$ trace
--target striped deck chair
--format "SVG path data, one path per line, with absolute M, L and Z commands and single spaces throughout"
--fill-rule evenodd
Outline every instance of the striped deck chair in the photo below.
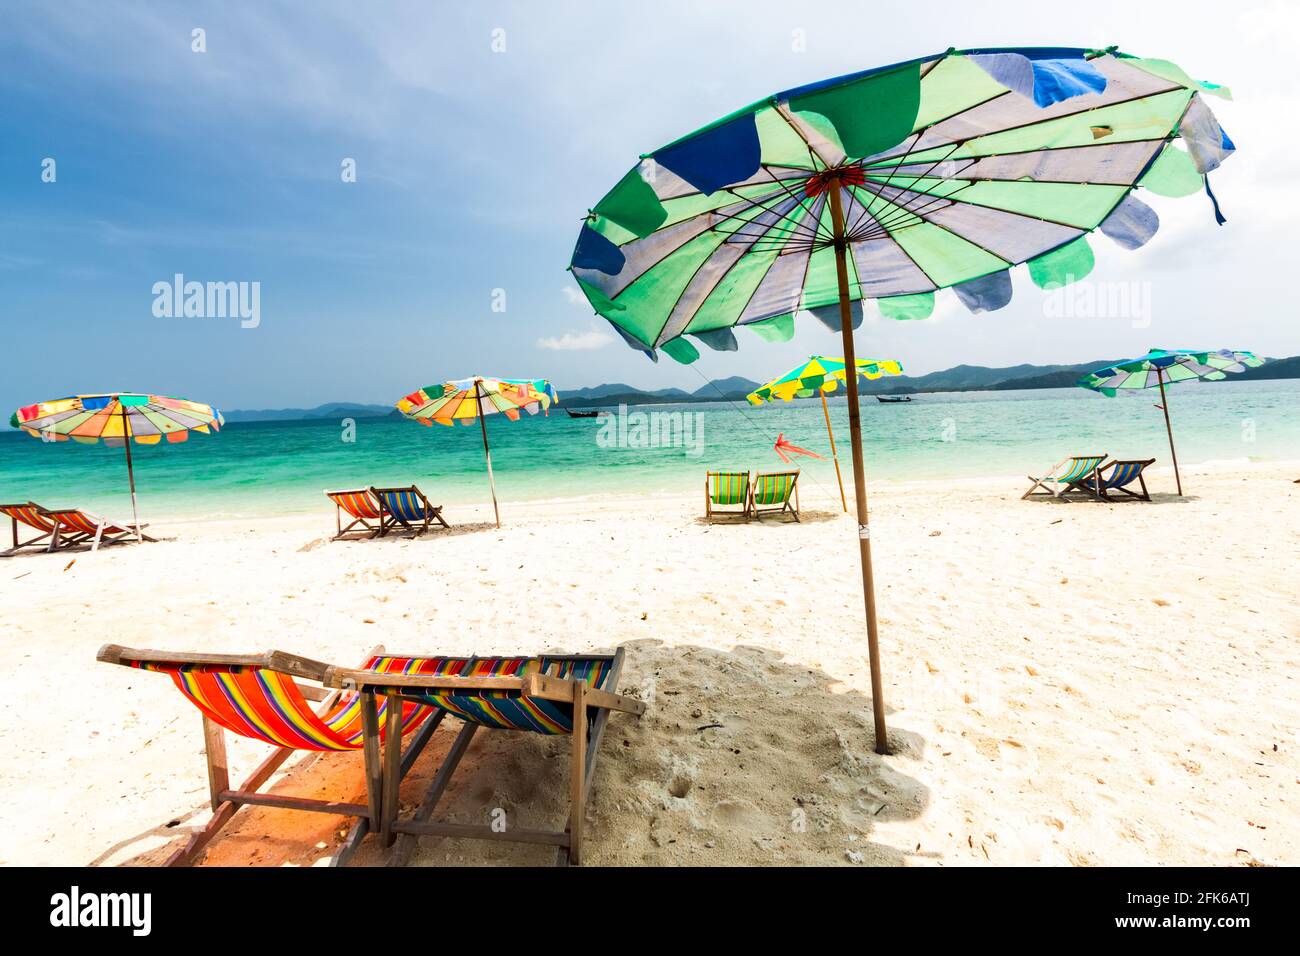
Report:
M 437 521 L 444 528 L 450 528 L 441 515 L 442 507 L 432 505 L 416 485 L 400 488 L 372 488 L 371 490 L 381 507 L 381 537 L 400 527 L 416 536 L 425 533 L 429 528 L 432 521 Z
M 55 550 L 55 534 L 59 524 L 47 515 L 46 511 L 32 501 L 25 503 L 0 505 L 0 514 L 10 518 L 12 529 L 12 547 L 0 553 L 0 556 L 9 556 L 17 553 L 26 548 L 42 548 L 47 551 Z M 25 540 L 20 540 L 19 533 L 20 525 L 39 533 Z
M 740 518 L 747 521 L 751 514 L 750 477 L 749 472 L 715 472 L 711 471 L 706 473 L 706 519 L 710 522 L 723 518 Z M 741 507 L 739 511 L 733 510 L 736 506 Z
M 1028 476 L 1033 483 L 1027 492 L 1022 495 L 1021 501 L 1034 496 L 1055 498 L 1059 500 L 1070 500 L 1064 497 L 1069 491 L 1081 488 L 1084 480 L 1095 476 L 1099 465 L 1107 458 L 1103 452 L 1099 455 L 1075 456 L 1063 459 L 1057 463 L 1041 478 Z M 1088 489 L 1082 489 L 1096 496 L 1096 492 Z M 1054 483 L 1055 489 L 1048 486 Z M 1036 491 L 1041 487 L 1043 491 Z
M 365 538 L 372 538 L 381 534 L 382 515 L 378 501 L 374 498 L 370 489 L 333 491 L 325 490 L 325 494 L 336 506 L 336 535 L 331 539 L 336 541 L 349 536 Z M 346 512 L 352 520 L 346 527 L 342 525 L 342 516 Z
M 242 805 L 268 806 L 357 817 L 358 821 L 330 864 L 343 866 L 367 834 L 377 829 L 381 818 L 381 743 L 386 736 L 396 742 L 391 749 L 398 754 L 401 737 L 416 732 L 405 752 L 398 755 L 398 773 L 405 774 L 432 735 L 434 707 L 405 699 L 389 714 L 390 701 L 356 689 L 327 690 L 320 684 L 328 665 L 279 651 L 249 656 L 132 649 L 110 644 L 99 649 L 97 660 L 166 674 L 202 714 L 212 816 L 207 824 L 165 862 L 166 866 L 189 865 Z M 366 805 L 259 793 L 260 789 L 294 751 L 350 751 L 363 750 L 368 799 Z M 274 746 L 275 750 L 237 790 L 230 787 L 224 735 L 225 730 Z M 357 674 L 404 669 L 412 662 L 385 655 L 376 647 Z M 323 702 L 318 711 L 309 702 Z
M 644 714 L 645 703 L 615 693 L 623 661 L 623 649 L 612 655 L 549 655 L 540 657 L 428 658 L 417 661 L 403 673 L 378 674 L 331 668 L 324 680 L 328 687 L 357 687 L 385 698 L 392 715 L 399 700 L 413 701 L 461 719 L 463 726 L 432 781 L 420 807 L 407 819 L 397 820 L 399 771 L 395 752 L 385 751 L 383 812 L 380 843 L 388 846 L 404 834 L 389 863 L 403 864 L 417 836 L 488 839 L 556 846 L 560 866 L 581 862 L 584 807 L 592 785 L 594 766 L 610 711 Z M 430 818 L 478 727 L 571 736 L 570 812 L 563 832 L 514 827 L 500 833 L 491 827 L 435 821 Z
M 102 545 L 126 543 L 137 540 L 136 528 L 120 524 L 79 509 L 45 510 L 43 514 L 56 522 L 57 526 L 52 550 L 90 542 L 92 553 Z M 153 543 L 156 539 L 142 533 L 148 525 L 143 523 L 140 527 L 139 540 Z
M 759 520 L 765 514 L 791 514 L 796 522 L 800 521 L 799 513 L 797 483 L 800 471 L 791 471 L 768 473 L 759 473 L 755 476 L 751 493 L 751 514 Z
M 1091 477 L 1085 478 L 1081 484 L 1082 489 L 1095 494 L 1098 481 L 1100 486 L 1100 498 L 1107 500 L 1113 500 L 1112 492 L 1116 492 L 1133 499 L 1144 501 L 1151 500 L 1143 475 L 1144 469 L 1154 463 L 1155 459 L 1146 460 L 1114 460 L 1100 466 L 1097 471 L 1096 481 Z M 1139 483 L 1142 494 L 1129 490 L 1126 486 L 1135 481 Z

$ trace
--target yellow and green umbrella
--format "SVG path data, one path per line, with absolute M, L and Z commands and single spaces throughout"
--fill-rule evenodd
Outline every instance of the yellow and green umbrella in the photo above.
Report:
M 843 508 L 847 514 L 847 505 L 826 398 L 826 394 L 836 391 L 846 380 L 847 367 L 843 358 L 813 355 L 806 363 L 763 385 L 747 396 L 748 401 L 756 406 L 769 401 L 779 400 L 789 402 L 796 398 L 805 398 L 820 394 Z M 877 379 L 886 374 L 897 375 L 902 373 L 901 363 L 891 360 L 856 359 L 857 374 L 870 380 Z
M 184 399 L 144 393 L 125 392 L 77 395 L 21 407 L 11 416 L 10 425 L 47 442 L 104 443 L 110 446 L 122 446 L 125 450 L 133 514 L 137 538 L 142 540 L 129 438 L 142 445 L 185 442 L 191 430 L 206 433 L 220 430 L 225 418 L 213 406 Z
M 491 462 L 485 419 L 487 415 L 501 413 L 511 420 L 518 420 L 522 411 L 534 416 L 539 411 L 546 412 L 552 404 L 559 403 L 558 394 L 546 379 L 515 380 L 476 376 L 424 387 L 399 400 L 395 405 L 403 415 L 427 426 L 435 424 L 450 426 L 457 422 L 470 426 L 476 418 L 480 425 L 496 523 L 500 527 L 499 511 Z

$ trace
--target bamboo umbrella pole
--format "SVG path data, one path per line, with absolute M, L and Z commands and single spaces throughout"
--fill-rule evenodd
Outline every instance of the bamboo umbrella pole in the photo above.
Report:
M 868 638 L 876 753 L 889 754 L 881 667 L 879 657 L 877 622 L 870 541 L 859 404 L 847 263 L 847 243 L 839 181 L 832 181 L 828 188 L 831 210 L 839 295 L 840 313 L 845 365 L 853 374 L 846 374 L 849 426 L 852 452 L 861 570 Z
M 496 526 L 500 528 L 499 510 L 496 493 L 485 421 L 486 417 L 483 408 L 483 393 L 481 380 L 476 379 L 475 388 L 477 411 L 480 423 L 488 476 L 491 490 Z
M 837 452 L 825 393 L 819 389 L 831 448 L 844 514 L 848 511 Z
M 1178 495 L 1182 496 L 1181 482 L 1174 443 L 1166 394 L 1163 382 L 1163 370 L 1157 368 L 1158 383 L 1161 397 L 1161 407 L 1164 415 L 1171 454 L 1175 471 L 1176 483 Z
M 133 472 L 133 466 L 131 450 L 131 438 L 128 415 L 125 406 L 121 406 L 121 412 L 123 424 L 123 434 L 133 515 L 134 525 L 138 542 L 143 542 L 143 537 L 138 515 L 137 498 Z

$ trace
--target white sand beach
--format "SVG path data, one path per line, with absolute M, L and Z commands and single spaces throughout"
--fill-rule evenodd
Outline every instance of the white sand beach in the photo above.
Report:
M 1171 472 L 1153 471 L 1153 503 L 1021 502 L 1022 476 L 930 483 L 876 483 L 870 490 L 891 756 L 875 755 L 853 519 L 832 510 L 824 489 L 806 489 L 804 522 L 706 526 L 698 496 L 503 504 L 504 528 L 490 527 L 490 508 L 447 508 L 452 531 L 408 539 L 329 543 L 335 520 L 324 499 L 318 517 L 153 524 L 161 544 L 0 560 L 0 663 L 10 714 L 0 729 L 0 864 L 156 864 L 208 815 L 199 715 L 164 677 L 96 663 L 100 644 L 226 652 L 282 649 L 349 666 L 380 642 L 391 651 L 466 654 L 627 649 L 622 688 L 650 704 L 644 718 L 615 715 L 602 745 L 588 817 L 586 862 L 595 865 L 1300 864 L 1300 484 L 1300 463 L 1185 468 L 1186 499 L 1174 498 Z M 498 807 L 520 826 L 558 825 L 567 809 L 567 741 L 517 733 L 479 733 L 445 800 L 442 814 L 458 822 L 483 822 Z M 318 866 L 347 828 L 343 817 L 245 808 L 210 846 L 205 864 Z M 272 785 L 276 792 L 364 801 L 360 754 L 295 755 Z M 428 865 L 549 862 L 546 848 L 424 838 L 411 862 Z M 402 786 L 403 803 L 415 804 L 454 734 L 448 721 Z M 232 777 L 243 778 L 267 748 L 231 739 Z M 371 839 L 355 863 L 383 862 Z

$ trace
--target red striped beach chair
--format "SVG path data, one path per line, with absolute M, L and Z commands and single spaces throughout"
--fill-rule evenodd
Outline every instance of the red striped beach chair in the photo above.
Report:
M 417 836 L 486 839 L 556 846 L 560 866 L 581 862 L 584 812 L 604 731 L 612 710 L 641 716 L 646 704 L 615 692 L 623 661 L 623 649 L 612 655 L 547 655 L 539 657 L 429 658 L 415 660 L 401 673 L 381 673 L 330 668 L 323 681 L 328 687 L 353 688 L 385 698 L 389 714 L 395 714 L 398 701 L 414 702 L 457 718 L 464 723 L 418 809 L 407 819 L 397 819 L 400 767 L 396 750 L 384 752 L 381 845 L 388 846 L 404 835 L 389 862 L 403 864 Z M 570 813 L 562 832 L 512 826 L 503 832 L 490 826 L 432 821 L 434 811 L 478 727 L 571 736 Z
M 137 530 L 111 521 L 107 519 L 79 509 L 65 509 L 42 512 L 57 523 L 54 545 L 51 550 L 90 542 L 92 553 L 102 545 L 126 543 L 137 539 Z M 139 541 L 155 542 L 154 538 L 142 533 L 147 524 L 141 524 L 139 528 Z
M 381 536 L 386 535 L 399 527 L 416 535 L 423 534 L 429 529 L 431 522 L 436 521 L 445 528 L 450 527 L 441 515 L 442 506 L 433 506 L 416 485 L 398 488 L 374 488 L 370 489 L 381 507 Z
M 40 506 L 32 502 L 14 504 L 0 505 L 0 514 L 8 517 L 11 521 L 12 535 L 12 547 L 0 553 L 0 556 L 9 556 L 28 548 L 41 548 L 47 551 L 55 550 L 55 534 L 59 525 Z M 38 533 L 34 536 L 21 541 L 19 535 L 20 525 Z
M 750 472 L 711 472 L 706 472 L 706 520 L 711 523 L 721 518 L 739 518 L 746 521 L 751 515 L 752 502 L 750 492 Z M 734 510 L 738 505 L 741 510 Z
M 1054 498 L 1064 501 L 1070 500 L 1066 496 L 1069 491 L 1082 489 L 1095 497 L 1099 497 L 1095 491 L 1084 487 L 1083 481 L 1095 478 L 1099 466 L 1106 458 L 1106 453 L 1097 455 L 1075 456 L 1063 459 L 1055 464 L 1043 477 L 1028 476 L 1033 484 L 1022 496 L 1022 501 L 1033 496 Z
M 381 818 L 381 742 L 390 739 L 399 777 L 405 774 L 427 742 L 438 722 L 428 720 L 436 708 L 418 701 L 378 699 L 373 692 L 348 689 L 329 691 L 320 685 L 328 665 L 279 651 L 249 656 L 132 649 L 110 644 L 99 649 L 97 660 L 166 674 L 202 714 L 212 816 L 206 825 L 168 859 L 164 865 L 189 865 L 242 805 L 265 806 L 326 813 L 359 818 L 330 865 L 344 865 L 368 833 L 378 829 Z M 358 804 L 261 793 L 261 788 L 294 751 L 363 751 L 368 803 Z M 230 787 L 224 736 L 226 730 L 270 745 L 277 749 L 253 771 L 239 790 Z M 384 655 L 378 647 L 357 673 L 372 675 L 387 670 L 402 671 L 413 662 Z M 400 738 L 415 733 L 405 753 L 400 753 Z
M 354 537 L 373 538 L 382 533 L 382 513 L 378 502 L 373 495 L 371 489 L 357 489 L 340 491 L 325 491 L 326 496 L 336 504 L 336 535 L 330 540 L 340 540 L 350 535 Z M 346 512 L 352 520 L 347 526 L 343 526 L 341 518 Z

